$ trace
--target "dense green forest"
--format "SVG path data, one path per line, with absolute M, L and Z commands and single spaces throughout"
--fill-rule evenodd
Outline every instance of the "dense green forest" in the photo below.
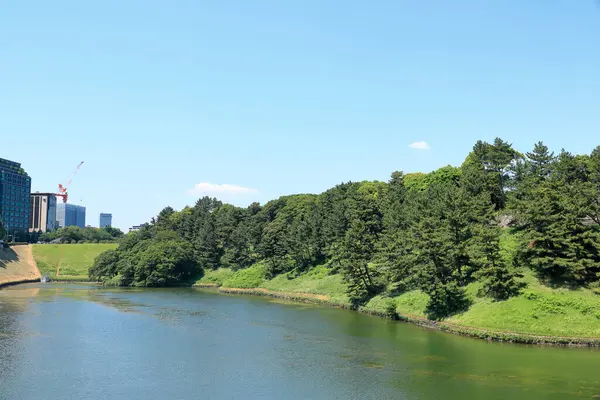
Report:
M 240 270 L 260 262 L 267 280 L 282 274 L 303 274 L 318 265 L 325 265 L 329 274 L 342 274 L 352 305 L 357 307 L 381 293 L 398 293 L 418 289 L 428 295 L 427 316 L 433 319 L 441 319 L 470 307 L 464 288 L 473 281 L 481 282 L 479 294 L 501 302 L 519 293 L 524 285 L 520 271 L 527 267 L 550 285 L 599 287 L 600 276 L 600 146 L 589 155 L 574 155 L 564 150 L 555 155 L 541 142 L 524 155 L 500 138 L 491 143 L 478 141 L 460 167 L 447 166 L 427 174 L 393 172 L 388 182 L 344 182 L 318 195 L 304 194 L 285 196 L 262 205 L 255 203 L 246 208 L 236 207 L 208 197 L 200 198 L 194 206 L 177 211 L 168 206 L 138 232 L 124 235 L 117 249 L 100 254 L 89 273 L 90 278 L 109 284 L 132 286 L 165 286 L 189 282 L 206 271 L 222 267 Z M 500 236 L 509 229 L 518 248 L 509 260 L 501 253 Z

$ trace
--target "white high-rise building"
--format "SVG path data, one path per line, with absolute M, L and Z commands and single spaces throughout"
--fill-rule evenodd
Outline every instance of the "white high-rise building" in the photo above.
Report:
M 55 193 L 41 193 L 38 192 L 30 194 L 30 211 L 29 232 L 45 232 L 52 231 L 58 228 L 57 215 L 57 199 Z

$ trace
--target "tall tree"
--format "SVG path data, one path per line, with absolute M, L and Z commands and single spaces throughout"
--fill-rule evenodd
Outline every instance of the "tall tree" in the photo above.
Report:
M 493 145 L 482 141 L 478 141 L 462 166 L 463 182 L 472 195 L 479 194 L 483 192 L 488 193 L 492 202 L 498 211 L 506 207 L 506 192 L 512 183 L 512 177 L 513 165 L 523 156 L 512 148 L 511 144 L 508 143 L 499 138 L 495 138 Z
M 463 309 L 467 303 L 464 290 L 461 286 L 472 274 L 474 266 L 467 251 L 471 233 L 469 229 L 470 217 L 466 212 L 467 208 L 466 195 L 461 195 L 461 189 L 452 184 L 432 185 L 424 192 L 411 192 L 406 201 L 406 217 L 409 221 L 406 238 L 407 250 L 402 262 L 415 272 L 418 287 L 430 296 L 427 312 L 430 318 L 440 319 Z
M 552 170 L 552 166 L 555 160 L 554 153 L 549 151 L 548 147 L 541 141 L 535 144 L 532 152 L 526 153 L 527 159 L 529 166 L 529 173 L 538 181 L 542 181 L 548 179 Z
M 359 185 L 359 183 L 348 182 L 337 185 L 323 193 L 319 197 L 317 202 L 321 219 L 321 233 L 323 237 L 328 239 L 324 243 L 324 247 L 323 251 L 329 260 L 337 260 L 336 255 L 338 255 L 341 244 L 350 225 L 352 217 L 348 210 L 350 206 L 352 193 L 354 193 Z M 339 265 L 336 261 L 332 262 L 334 268 Z
M 592 152 L 589 158 L 590 180 L 591 191 L 590 204 L 589 219 L 600 226 L 600 146 L 597 146 Z
M 160 211 L 153 224 L 159 229 L 167 230 L 171 230 L 176 228 L 174 223 L 173 218 L 175 211 L 172 207 L 168 206 Z
M 406 176 L 401 171 L 397 171 L 392 173 L 391 177 L 388 183 L 388 189 L 383 204 L 383 232 L 377 246 L 377 260 L 378 270 L 382 275 L 385 281 L 395 286 L 395 289 L 404 289 L 407 285 L 407 281 L 411 275 L 411 270 L 407 264 L 403 261 L 406 256 L 408 249 L 405 236 L 408 225 L 408 221 L 405 217 L 405 209 L 404 204 L 408 189 L 405 183 Z
M 589 160 L 584 157 L 572 155 L 563 150 L 554 164 L 554 169 L 548 179 L 531 188 L 531 193 L 521 206 L 520 218 L 525 228 L 524 242 L 521 253 L 524 262 L 542 275 L 555 280 L 573 282 L 597 281 L 600 277 L 600 234 L 597 224 L 590 224 L 588 220 L 593 211 L 593 202 L 597 195 L 593 184 L 590 180 Z
M 483 283 L 478 295 L 491 297 L 497 300 L 505 300 L 518 294 L 520 290 L 524 285 L 518 278 L 522 278 L 522 275 L 515 270 L 511 265 L 507 264 L 500 251 L 500 228 L 495 225 L 489 224 L 481 224 L 476 229 L 476 234 L 471 250 L 473 261 L 480 265 L 475 275 Z
M 381 283 L 376 279 L 379 274 L 370 264 L 375 253 L 377 244 L 383 231 L 383 210 L 386 204 L 387 184 L 380 182 L 362 182 L 350 190 L 346 199 L 346 205 L 345 214 L 350 224 L 339 247 L 339 252 L 336 259 L 339 263 L 344 279 L 347 283 L 349 296 L 355 305 L 362 303 L 382 289 Z
M 219 256 L 220 256 L 218 240 L 215 227 L 214 218 L 211 214 L 208 214 L 199 219 L 196 223 L 196 229 L 194 242 L 193 242 L 199 264 L 204 269 L 216 269 L 219 265 Z
M 373 237 L 369 230 L 368 224 L 358 218 L 351 222 L 350 228 L 347 232 L 341 246 L 340 261 L 341 269 L 344 280 L 347 285 L 347 291 L 351 301 L 356 306 L 363 303 L 369 299 L 372 295 L 376 294 L 379 288 L 376 281 L 376 271 L 371 268 L 369 264 L 372 255 L 375 249 L 375 242 Z
M 526 158 L 518 160 L 514 169 L 515 174 L 514 185 L 514 189 L 511 193 L 509 207 L 517 214 L 517 218 L 529 207 L 536 201 L 532 197 L 536 187 L 545 181 L 550 178 L 551 172 L 554 170 L 556 158 L 554 155 L 543 142 L 539 142 L 534 145 L 534 149 L 530 152 L 526 153 Z
M 289 263 L 288 254 L 289 246 L 288 237 L 286 233 L 286 227 L 283 220 L 277 220 L 265 226 L 258 249 L 258 253 L 265 261 L 268 277 L 271 278 L 282 272 L 289 270 Z

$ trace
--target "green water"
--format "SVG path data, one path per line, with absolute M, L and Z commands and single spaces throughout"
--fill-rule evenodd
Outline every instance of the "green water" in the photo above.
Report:
M 588 349 L 542 348 L 483 342 L 341 310 L 282 303 L 254 297 L 228 296 L 190 289 L 127 290 L 78 285 L 39 284 L 19 286 L 0 290 L 0 399 L 129 399 L 133 400 L 174 399 L 403 399 L 411 400 L 466 399 L 588 399 L 600 397 L 600 351 Z

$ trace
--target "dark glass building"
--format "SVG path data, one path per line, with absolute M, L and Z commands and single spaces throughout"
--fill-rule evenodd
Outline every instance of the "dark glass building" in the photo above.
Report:
M 86 217 L 86 208 L 82 206 L 59 202 L 56 208 L 56 218 L 59 227 L 63 228 L 69 226 L 78 226 L 83 229 L 86 225 L 85 223 Z
M 0 158 L 0 218 L 6 231 L 10 234 L 15 231 L 27 232 L 29 227 L 31 179 L 23 169 L 19 163 Z

